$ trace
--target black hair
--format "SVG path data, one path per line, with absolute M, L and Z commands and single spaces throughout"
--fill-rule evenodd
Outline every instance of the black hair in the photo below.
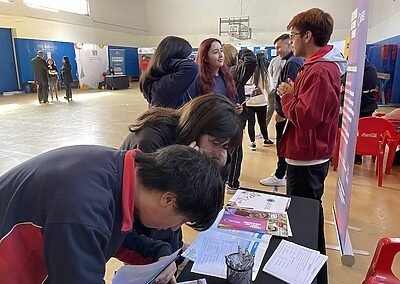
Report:
M 219 167 L 214 159 L 209 155 L 203 151 L 196 150 L 188 146 L 178 145 L 171 145 L 158 150 L 153 153 L 146 153 L 138 152 L 135 158 L 137 165 L 137 171 L 138 177 L 146 189 L 155 190 L 162 192 L 171 192 L 176 194 L 176 210 L 190 220 L 189 226 L 199 231 L 206 230 L 212 225 L 223 206 L 224 198 L 224 189 Z
M 70 62 L 69 58 L 67 56 L 63 56 L 64 64 L 64 65 L 69 66 L 67 65 L 71 65 Z
M 261 87 L 265 91 L 268 87 L 268 75 L 267 77 L 268 71 L 268 62 L 263 52 L 260 52 L 256 54 L 257 65 L 254 72 L 253 81 L 256 87 Z
M 279 36 L 279 37 L 274 40 L 273 44 L 275 45 L 278 41 L 283 40 L 281 41 L 285 40 L 290 39 L 290 35 L 286 33 L 283 34 Z
M 167 74 L 166 67 L 166 63 L 171 59 L 183 59 L 188 57 L 192 52 L 192 47 L 189 42 L 182 38 L 174 36 L 167 36 L 158 45 L 153 57 L 151 59 L 147 68 L 143 73 L 140 78 L 139 83 L 140 90 L 144 95 L 147 99 L 149 94 L 149 89 L 153 81 L 157 80 L 164 75 Z
M 142 129 L 148 127 L 160 128 L 160 126 L 168 126 L 175 129 L 176 133 L 176 144 L 188 145 L 194 141 L 198 142 L 201 135 L 207 134 L 215 137 L 222 141 L 230 139 L 228 145 L 229 150 L 237 147 L 241 144 L 242 138 L 242 132 L 240 120 L 235 111 L 235 107 L 231 101 L 224 96 L 213 94 L 208 94 L 193 99 L 177 110 L 165 108 L 151 108 L 140 116 L 134 124 L 129 127 L 131 132 L 138 132 Z

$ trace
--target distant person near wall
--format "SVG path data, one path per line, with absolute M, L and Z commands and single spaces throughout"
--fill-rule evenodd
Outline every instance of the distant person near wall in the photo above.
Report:
M 54 94 L 57 101 L 58 101 L 57 87 L 58 79 L 58 72 L 57 68 L 53 59 L 49 58 L 47 61 L 48 71 L 48 75 L 49 89 L 52 101 L 53 101 L 53 96 Z
M 72 68 L 68 57 L 66 56 L 64 56 L 62 61 L 63 63 L 63 65 L 61 69 L 61 78 L 65 86 L 66 91 L 66 95 L 63 97 L 68 101 L 72 100 L 72 95 L 71 84 L 73 83 L 72 72 L 71 73 Z
M 32 67 L 34 72 L 34 78 L 35 82 L 37 85 L 37 89 L 38 99 L 39 103 L 48 103 L 48 76 L 47 74 L 48 70 L 46 61 L 43 58 L 43 51 L 39 50 L 36 57 L 31 60 Z

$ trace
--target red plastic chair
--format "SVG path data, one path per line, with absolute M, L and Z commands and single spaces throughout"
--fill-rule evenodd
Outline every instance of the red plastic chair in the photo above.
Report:
M 400 280 L 393 274 L 392 269 L 392 264 L 394 260 L 395 255 L 400 252 L 400 238 L 390 238 L 386 237 L 381 239 L 378 243 L 374 256 L 372 260 L 368 271 L 366 277 L 362 283 L 363 284 L 391 284 L 400 283 Z
M 378 177 L 378 187 L 382 186 L 383 163 L 383 159 L 386 145 L 390 146 L 389 147 L 389 153 L 391 153 L 393 147 L 397 147 L 394 144 L 396 138 L 396 132 L 394 126 L 390 122 L 383 118 L 377 117 L 366 117 L 359 120 L 358 132 L 356 148 L 356 154 L 363 155 L 371 155 L 377 157 L 376 168 L 376 173 Z

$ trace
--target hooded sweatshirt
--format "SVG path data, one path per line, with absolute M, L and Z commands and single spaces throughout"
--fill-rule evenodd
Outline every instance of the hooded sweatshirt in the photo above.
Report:
M 340 76 L 345 73 L 347 66 L 347 62 L 336 49 L 331 46 L 324 46 L 307 59 L 299 70 L 298 75 L 294 83 L 294 94 L 284 94 L 281 99 L 282 109 L 288 121 L 288 123 L 278 148 L 278 155 L 286 158 L 288 163 L 294 165 L 312 165 L 325 162 L 333 156 L 338 124 L 340 100 Z

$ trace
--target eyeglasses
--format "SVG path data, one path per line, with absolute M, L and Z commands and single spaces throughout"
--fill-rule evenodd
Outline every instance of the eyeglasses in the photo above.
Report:
M 290 33 L 290 39 L 292 39 L 297 35 L 302 33 L 300 32 L 296 32 L 298 33 Z

